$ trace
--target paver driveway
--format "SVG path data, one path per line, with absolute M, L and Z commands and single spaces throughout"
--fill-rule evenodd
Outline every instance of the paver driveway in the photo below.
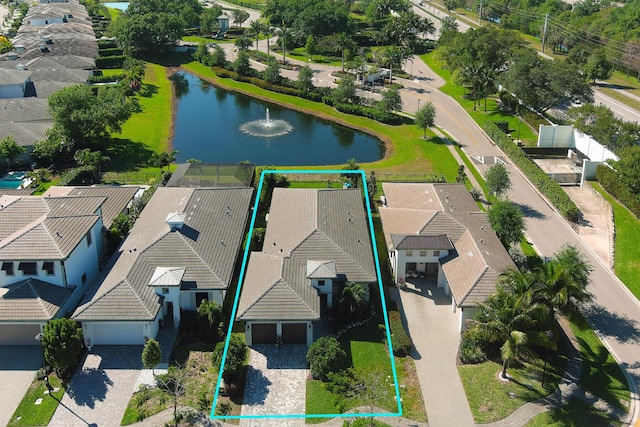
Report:
M 42 363 L 42 351 L 40 346 L 0 346 L 0 397 L 0 426 L 6 426 L 25 394 L 35 377 L 35 373 Z
M 251 349 L 249 370 L 247 376 L 241 416 L 254 416 L 294 414 L 305 414 L 306 379 L 309 374 L 307 367 L 306 357 L 307 347 L 303 345 L 284 345 L 279 349 L 274 345 L 254 345 Z M 281 419 L 245 418 L 240 420 L 240 426 L 244 427 L 251 426 L 305 426 L 304 418 Z
M 142 346 L 96 346 L 87 356 L 83 362 L 82 368 L 75 374 L 48 427 L 85 427 L 89 426 L 110 427 L 119 426 L 128 402 L 133 393 L 136 382 L 143 367 L 141 361 Z

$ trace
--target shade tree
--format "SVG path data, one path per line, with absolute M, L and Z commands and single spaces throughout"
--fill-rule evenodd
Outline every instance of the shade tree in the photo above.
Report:
M 12 162 L 26 151 L 25 147 L 20 146 L 14 138 L 14 137 L 10 135 L 3 138 L 0 142 L 0 157 L 4 158 L 7 162 L 7 167 L 10 168 Z
M 505 248 L 509 248 L 513 244 L 518 243 L 523 237 L 526 226 L 522 212 L 518 206 L 508 200 L 499 200 L 493 203 L 488 213 L 490 223 L 493 229 Z
M 434 104 L 430 101 L 429 101 L 419 109 L 416 113 L 415 118 L 415 122 L 418 128 L 423 129 L 423 138 L 426 138 L 426 130 L 431 127 L 435 126 L 435 122 L 436 112 Z

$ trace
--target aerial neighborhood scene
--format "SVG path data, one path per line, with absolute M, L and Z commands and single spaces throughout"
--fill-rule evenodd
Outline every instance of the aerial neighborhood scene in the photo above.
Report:
M 640 0 L 513 2 L 499 0 L 137 0 L 0 0 L 0 426 L 9 426 L 365 426 L 640 426 Z

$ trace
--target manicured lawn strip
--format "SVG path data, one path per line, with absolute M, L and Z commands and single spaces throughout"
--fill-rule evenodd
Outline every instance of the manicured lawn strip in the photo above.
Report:
M 575 398 L 571 398 L 565 406 L 542 413 L 536 416 L 525 425 L 527 427 L 581 427 L 585 426 L 596 427 L 600 427 L 617 426 L 622 424 L 608 418 L 605 413 L 599 411 L 590 405 L 579 399 Z
M 188 36 L 183 36 L 181 40 L 188 42 L 200 43 L 200 42 L 221 44 L 234 42 L 233 41 L 233 40 L 216 39 L 212 37 L 208 37 L 192 35 L 186 35 Z
M 340 113 L 329 106 L 300 98 L 271 92 L 246 83 L 239 82 L 229 79 L 223 79 L 217 78 L 211 69 L 196 62 L 183 64 L 183 68 L 226 89 L 240 92 L 310 114 L 336 121 L 347 126 L 372 134 L 387 143 L 387 152 L 384 159 L 374 162 L 361 164 L 361 167 L 368 170 L 373 169 L 377 172 L 404 173 L 432 173 L 443 174 L 449 183 L 455 181 L 457 169 L 457 163 L 450 154 L 446 145 L 442 144 L 431 132 L 427 133 L 429 140 L 425 141 L 421 139 L 423 131 L 412 124 L 405 124 L 397 126 L 385 125 L 363 117 L 353 116 Z M 313 169 L 338 168 L 343 165 L 328 165 L 312 167 L 305 166 L 304 169 Z
M 403 417 L 412 420 L 427 423 L 427 419 L 422 392 L 416 370 L 414 361 L 410 356 L 400 357 L 394 357 L 399 382 L 403 413 Z
M 99 71 L 101 71 L 103 76 L 109 76 L 116 75 L 124 73 L 124 69 L 120 68 L 116 68 L 112 69 L 103 69 Z
M 634 94 L 640 97 L 640 82 L 637 78 L 637 73 L 635 73 L 627 76 L 626 72 L 614 71 L 613 76 L 606 82 L 620 86 L 625 90 Z
M 339 397 L 327 390 L 324 383 L 319 380 L 308 380 L 306 386 L 306 404 L 305 402 L 306 413 L 311 414 L 332 414 L 341 413 L 339 406 Z M 305 423 L 312 424 L 325 422 L 330 418 L 324 417 L 322 418 L 307 418 Z
M 49 424 L 59 404 L 59 399 L 63 397 L 65 390 L 62 386 L 60 380 L 53 374 L 49 376 L 50 384 L 55 388 L 60 388 L 58 392 L 53 392 L 51 396 L 48 394 L 44 394 L 46 387 L 44 381 L 34 380 L 17 408 L 8 424 L 9 427 L 18 426 L 45 426 Z M 35 401 L 41 397 L 43 402 L 39 405 L 35 405 Z
M 466 168 L 465 173 L 471 173 L 479 184 L 480 185 L 480 189 L 486 196 L 489 192 L 487 187 L 483 176 L 479 173 L 477 169 L 469 159 L 468 157 L 458 145 L 456 145 L 455 148 L 456 151 L 460 156 L 464 163 Z
M 605 198 L 613 207 L 615 227 L 616 232 L 615 239 L 615 273 L 633 294 L 640 299 L 640 275 L 637 274 L 640 270 L 640 258 L 637 254 L 638 243 L 640 240 L 640 223 L 636 217 L 626 208 L 618 202 L 596 182 L 589 182 L 589 184 Z
M 487 121 L 507 121 L 513 138 L 517 138 L 519 129 L 519 138 L 526 145 L 533 145 L 537 140 L 537 134 L 525 123 L 520 124 L 520 120 L 518 116 L 501 111 L 498 107 L 497 98 L 487 98 L 487 112 L 484 112 L 484 99 L 479 100 L 479 105 L 473 111 L 473 101 L 463 96 L 469 91 L 465 88 L 454 84 L 449 70 L 443 68 L 442 63 L 435 58 L 433 54 L 425 54 L 420 57 L 433 71 L 446 80 L 446 84 L 438 89 L 451 96 L 463 107 L 476 123 L 480 125 Z
M 458 370 L 475 422 L 481 424 L 494 422 L 505 418 L 525 403 L 544 397 L 554 390 L 566 365 L 566 356 L 557 353 L 549 358 L 546 369 L 544 389 L 541 385 L 544 361 L 539 359 L 532 363 L 521 365 L 513 364 L 508 371 L 511 381 L 504 382 L 498 379 L 498 375 L 502 368 L 501 364 L 491 361 L 475 365 L 459 365 Z
M 572 324 L 571 327 L 579 342 L 583 361 L 582 372 L 579 382 L 580 387 L 598 397 L 622 409 L 629 410 L 630 395 L 626 379 L 620 367 L 592 329 L 581 330 Z

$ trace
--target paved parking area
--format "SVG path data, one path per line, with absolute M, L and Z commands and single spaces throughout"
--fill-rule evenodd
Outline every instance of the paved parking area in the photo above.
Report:
M 74 376 L 48 427 L 85 427 L 89 426 L 110 427 L 119 426 L 126 407 L 133 393 L 136 382 L 143 367 L 141 360 L 142 346 L 96 346 L 86 357 L 81 368 Z
M 0 346 L 0 426 L 6 426 L 25 394 L 35 377 L 35 373 L 42 363 L 42 351 L 40 346 Z
M 305 414 L 306 384 L 306 379 L 309 374 L 307 367 L 306 357 L 307 347 L 303 345 L 284 345 L 279 349 L 274 345 L 256 345 L 251 348 L 249 367 L 246 382 L 241 416 L 255 416 L 297 414 Z M 254 426 L 305 426 L 304 418 L 278 419 L 252 418 L 242 418 L 239 425 L 243 427 Z

